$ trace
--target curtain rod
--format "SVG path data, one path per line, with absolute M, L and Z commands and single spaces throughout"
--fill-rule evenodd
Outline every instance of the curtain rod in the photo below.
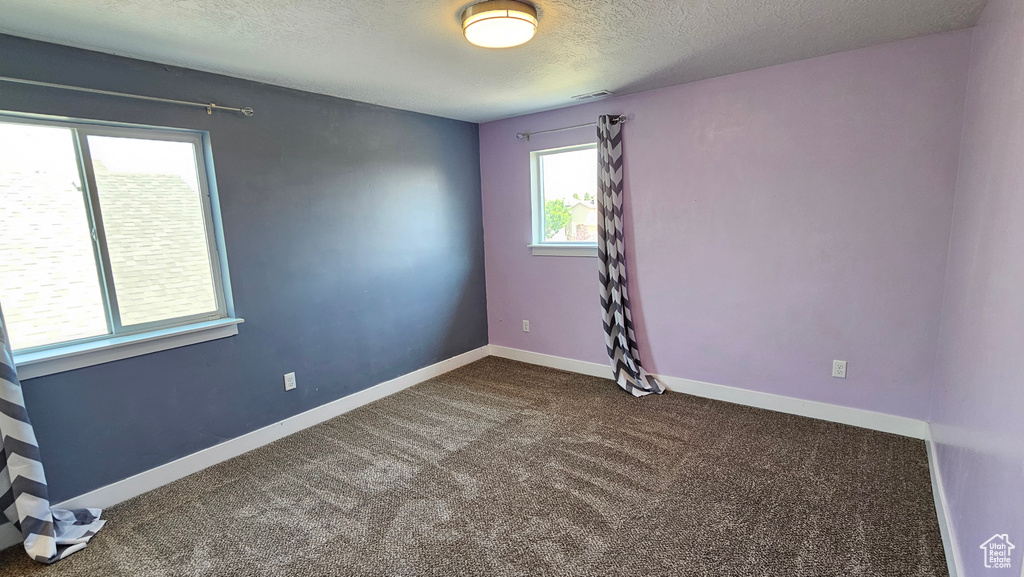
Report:
M 597 126 L 597 122 L 592 122 L 573 126 L 544 130 L 535 132 L 527 131 L 515 134 L 517 139 L 525 139 L 529 142 L 531 136 L 535 135 L 558 132 L 580 128 Z M 611 119 L 613 124 L 617 122 L 621 124 L 627 122 L 628 118 L 624 115 L 620 115 Z
M 251 107 L 238 108 L 223 106 L 212 103 L 202 103 L 155 97 L 132 94 L 96 89 L 59 84 L 11 77 L 0 76 L 0 81 L 74 91 L 157 102 L 205 108 L 208 114 L 212 114 L 213 110 L 219 110 L 237 112 L 247 117 L 253 116 L 254 112 Z

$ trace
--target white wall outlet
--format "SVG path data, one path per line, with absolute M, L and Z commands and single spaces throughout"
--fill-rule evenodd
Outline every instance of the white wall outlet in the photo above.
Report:
M 832 377 L 845 379 L 847 374 L 847 362 L 842 360 L 834 360 L 833 363 L 832 373 Z
M 523 320 L 522 323 L 523 328 L 523 332 L 530 332 L 530 325 L 528 320 Z
M 296 381 L 295 372 L 284 374 L 284 387 L 287 392 L 296 388 Z

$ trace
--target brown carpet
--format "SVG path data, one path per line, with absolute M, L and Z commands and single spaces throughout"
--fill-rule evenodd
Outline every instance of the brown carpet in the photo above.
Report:
M 487 575 L 930 576 L 947 575 L 931 492 L 924 445 L 917 440 L 679 394 L 634 399 L 607 381 L 490 357 L 186 478 L 107 510 L 108 525 L 85 550 L 49 567 L 30 562 L 18 547 L 0 554 L 0 575 L 94 576 L 235 575 Z

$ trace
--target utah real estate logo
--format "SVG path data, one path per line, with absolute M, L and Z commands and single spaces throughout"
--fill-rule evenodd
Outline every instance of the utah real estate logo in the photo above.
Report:
M 997 534 L 979 546 L 983 551 L 985 568 L 1002 569 L 1007 569 L 1011 568 L 1011 552 L 1015 547 L 1010 541 L 1007 534 Z

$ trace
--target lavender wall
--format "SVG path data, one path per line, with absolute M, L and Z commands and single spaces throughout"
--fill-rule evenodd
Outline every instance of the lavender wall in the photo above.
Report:
M 938 461 L 963 570 L 967 576 L 995 574 L 1019 575 L 1024 561 L 1024 379 L 1024 261 L 1024 113 L 1024 3 L 1017 0 L 991 0 L 975 32 L 967 98 L 959 182 L 957 188 L 932 415 L 932 430 Z M 979 545 L 996 533 L 1007 533 L 1015 546 L 1012 571 L 984 569 Z
M 598 113 L 624 113 L 634 117 L 624 129 L 629 256 L 632 267 L 631 291 L 645 365 L 658 373 L 917 418 L 927 418 L 937 339 L 972 32 L 960 30 L 564 109 L 485 124 L 480 129 L 489 338 L 490 343 L 593 362 L 605 362 L 596 284 L 597 259 L 531 256 L 529 151 L 594 141 L 593 131 L 580 130 L 516 140 L 515 133 L 592 122 Z M 849 361 L 849 379 L 830 378 L 832 359 Z M 531 333 L 521 332 L 521 319 L 531 320 Z

